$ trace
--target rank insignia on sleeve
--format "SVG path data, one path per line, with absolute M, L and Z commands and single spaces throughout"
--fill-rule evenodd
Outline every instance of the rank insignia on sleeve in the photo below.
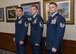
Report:
M 60 27 L 63 28 L 65 27 L 65 24 L 64 23 L 60 23 Z
M 25 23 L 25 27 L 29 26 L 28 25 L 26 21 Z
M 41 22 L 39 23 L 40 27 L 43 27 L 43 23 Z

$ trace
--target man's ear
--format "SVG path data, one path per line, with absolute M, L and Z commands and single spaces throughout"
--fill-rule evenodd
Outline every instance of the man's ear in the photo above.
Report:
M 37 12 L 38 14 L 38 10 L 37 8 Z
M 24 12 L 21 13 L 24 15 Z
M 59 8 L 57 6 L 57 12 Z

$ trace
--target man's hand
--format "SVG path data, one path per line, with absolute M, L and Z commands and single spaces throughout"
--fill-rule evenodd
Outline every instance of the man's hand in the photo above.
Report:
M 52 50 L 52 52 L 55 52 L 53 53 L 57 52 L 57 49 L 53 47 Z
M 13 38 L 14 43 L 15 42 L 15 38 Z
M 24 43 L 24 41 L 20 41 L 20 43 L 18 44 L 23 45 Z

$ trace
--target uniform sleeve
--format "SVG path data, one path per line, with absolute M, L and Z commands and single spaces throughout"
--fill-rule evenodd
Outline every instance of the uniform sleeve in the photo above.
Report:
M 38 24 L 37 35 L 38 39 L 37 37 L 37 43 L 39 44 L 42 38 L 43 28 L 43 22 L 42 17 L 39 21 L 38 19 Z
M 57 21 L 57 27 L 55 40 L 53 48 L 54 47 L 58 49 L 59 46 L 63 38 L 65 30 L 65 27 L 66 23 L 64 18 L 59 18 Z
M 21 34 L 22 32 L 21 39 L 22 40 L 24 40 L 26 38 L 28 29 L 28 20 L 26 19 L 24 20 L 23 21 L 22 30 Z

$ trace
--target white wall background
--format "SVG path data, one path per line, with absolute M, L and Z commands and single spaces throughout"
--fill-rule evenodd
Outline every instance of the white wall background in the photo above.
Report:
M 43 0 L 0 0 L 0 7 L 4 7 L 4 10 L 6 10 L 5 7 L 10 6 L 16 5 L 20 6 L 22 4 L 34 2 L 36 2 L 40 1 L 41 3 L 41 14 L 43 18 Z M 74 17 L 74 25 L 67 25 L 66 28 L 64 39 L 71 40 L 72 40 L 76 41 L 76 10 L 74 10 L 74 14 L 75 12 Z M 13 23 L 7 23 L 6 20 L 6 13 L 5 15 L 6 11 L 4 11 L 4 16 L 5 14 L 4 19 L 5 17 L 5 22 L 0 22 L 0 32 L 11 33 L 16 33 L 14 32 L 15 30 L 15 24 Z M 43 34 L 45 38 L 46 36 L 46 25 L 44 25 L 44 33 Z M 75 5 L 74 9 L 76 9 L 76 5 L 75 7 L 76 3 L 76 0 L 75 0 L 74 7 Z M 29 28 L 28 34 L 30 34 L 30 30 Z

